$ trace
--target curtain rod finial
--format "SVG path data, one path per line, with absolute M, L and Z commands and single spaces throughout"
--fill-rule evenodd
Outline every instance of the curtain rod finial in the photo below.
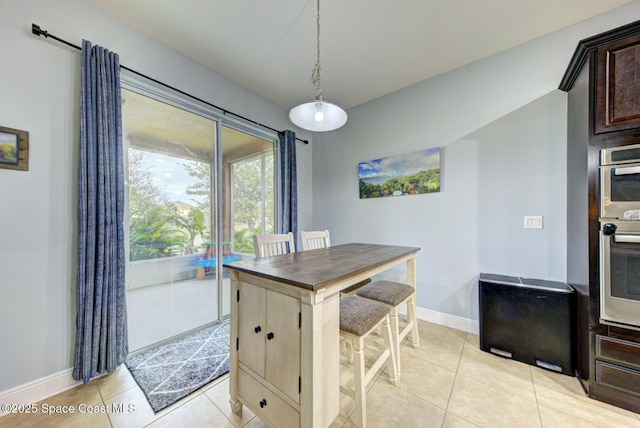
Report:
M 44 30 L 41 29 L 39 25 L 33 24 L 32 25 L 32 33 L 36 35 L 37 36 L 44 35 L 45 38 L 48 37 L 48 32 Z

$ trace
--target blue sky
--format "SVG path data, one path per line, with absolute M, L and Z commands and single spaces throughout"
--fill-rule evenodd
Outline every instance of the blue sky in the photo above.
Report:
M 187 187 L 195 181 L 185 170 L 181 164 L 190 162 L 183 159 L 171 156 L 145 151 L 145 155 L 143 163 L 144 167 L 153 174 L 153 179 L 154 183 L 168 194 L 171 201 L 181 201 L 193 205 L 198 204 L 191 195 L 187 195 L 186 191 Z
M 390 179 L 412 175 L 422 171 L 440 168 L 440 148 L 436 147 L 417 152 L 378 159 L 365 162 L 360 162 L 358 167 L 360 179 L 373 184 L 381 184 Z
M 12 146 L 17 147 L 17 134 L 7 133 L 0 131 L 0 144 L 8 144 Z

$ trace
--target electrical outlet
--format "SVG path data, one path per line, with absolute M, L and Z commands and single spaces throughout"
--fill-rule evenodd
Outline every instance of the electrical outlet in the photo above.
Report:
M 543 227 L 543 217 L 541 216 L 525 216 L 524 219 L 524 228 L 527 229 L 542 229 Z

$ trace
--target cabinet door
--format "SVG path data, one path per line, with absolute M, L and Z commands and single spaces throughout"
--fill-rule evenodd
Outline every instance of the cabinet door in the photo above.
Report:
M 266 327 L 265 323 L 266 317 L 266 289 L 245 283 L 239 283 L 238 287 L 240 292 L 238 304 L 238 337 L 240 338 L 238 352 L 238 360 L 248 367 L 261 377 L 265 377 L 265 335 Z
M 636 128 L 640 128 L 640 35 L 624 39 L 599 48 L 597 52 L 597 75 L 595 133 L 599 133 L 624 130 Z
M 267 312 L 266 324 L 267 328 L 266 332 L 266 380 L 288 395 L 294 402 L 299 402 L 300 351 L 300 330 L 299 325 L 300 303 L 298 299 L 268 290 L 266 298 Z

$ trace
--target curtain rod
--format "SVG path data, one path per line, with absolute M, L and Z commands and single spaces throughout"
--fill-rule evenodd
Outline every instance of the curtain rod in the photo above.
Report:
M 225 115 L 230 115 L 272 131 L 280 134 L 280 131 L 268 126 L 250 119 L 244 116 L 235 113 L 216 105 L 201 99 L 174 87 L 150 77 L 142 73 L 120 64 L 120 68 L 124 69 L 130 72 L 154 82 L 165 87 L 194 99 L 207 105 L 215 108 L 221 111 Z M 67 41 L 57 37 L 51 34 L 47 31 L 40 28 L 40 26 L 32 23 L 32 33 L 37 36 L 43 36 L 46 38 L 51 38 L 68 46 L 81 51 L 82 48 Z M 306 140 L 296 137 L 296 140 L 308 145 L 308 140 Z

